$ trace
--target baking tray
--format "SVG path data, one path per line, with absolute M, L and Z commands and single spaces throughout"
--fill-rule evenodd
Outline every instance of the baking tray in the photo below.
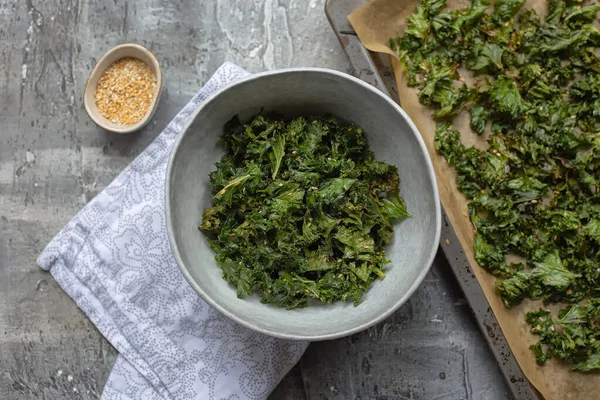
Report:
M 457 236 L 442 206 L 442 216 L 443 220 L 440 244 L 440 249 L 444 254 L 467 300 L 479 326 L 491 350 L 498 362 L 509 389 L 516 400 L 540 400 L 541 396 L 532 386 L 526 378 L 518 364 L 492 311 L 480 285 L 472 271 L 472 267 L 466 257 Z M 351 12 L 366 2 L 366 0 L 326 0 L 325 11 L 330 23 L 345 51 L 354 70 L 354 75 L 375 87 L 398 102 L 399 101 L 395 79 L 389 55 L 369 52 L 360 42 L 347 18 Z

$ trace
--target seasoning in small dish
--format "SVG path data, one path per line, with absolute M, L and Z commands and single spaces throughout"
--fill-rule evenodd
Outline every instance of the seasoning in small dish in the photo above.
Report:
M 126 57 L 116 61 L 107 68 L 98 81 L 94 96 L 96 105 L 100 114 L 112 122 L 121 125 L 132 125 L 143 119 L 152 104 L 156 91 L 157 79 L 153 70 L 144 62 L 136 58 Z

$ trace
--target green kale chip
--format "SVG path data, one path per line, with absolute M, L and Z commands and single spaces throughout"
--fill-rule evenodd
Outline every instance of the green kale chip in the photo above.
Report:
M 600 319 L 600 299 L 593 299 L 582 305 L 573 305 L 560 311 L 557 319 L 553 319 L 552 314 L 548 311 L 540 309 L 539 311 L 526 313 L 526 321 L 532 325 L 531 332 L 540 336 L 540 341 L 531 347 L 539 364 L 543 364 L 549 358 L 554 356 L 571 363 L 574 371 L 587 372 L 600 369 L 600 343 L 597 339 Z
M 525 2 L 525 0 L 497 0 L 494 4 L 494 11 L 492 16 L 500 21 L 505 21 L 512 18 L 521 8 Z
M 374 280 L 385 278 L 384 267 L 388 262 L 384 248 L 393 236 L 393 222 L 410 216 L 400 195 L 398 168 L 375 159 L 362 129 L 352 125 L 347 127 L 333 117 L 299 118 L 289 121 L 267 118 L 260 115 L 244 126 L 236 116 L 226 124 L 221 138 L 226 152 L 210 176 L 213 198 L 212 207 L 205 209 L 200 230 L 204 231 L 222 269 L 224 279 L 236 289 L 239 298 L 258 291 L 262 302 L 290 309 L 307 306 L 309 298 L 328 303 L 336 301 L 352 301 L 357 305 Z M 425 12 L 438 12 L 445 4 L 431 1 Z
M 409 28 L 403 36 L 390 38 L 390 46 L 397 54 L 409 85 L 418 89 L 420 102 L 432 109 L 432 117 L 437 120 L 435 147 L 456 171 L 458 188 L 469 200 L 469 216 L 475 230 L 474 255 L 479 265 L 497 277 L 496 289 L 506 307 L 513 307 L 528 299 L 538 299 L 546 303 L 563 303 L 566 307 L 555 316 L 544 310 L 527 314 L 527 320 L 541 340 L 531 348 L 539 364 L 553 356 L 569 364 L 576 371 L 600 370 L 600 346 L 596 340 L 600 333 L 600 196 L 600 61 L 597 48 L 600 44 L 600 32 L 596 27 L 600 5 L 572 0 L 548 0 L 548 13 L 543 19 L 532 9 L 523 9 L 524 0 L 496 0 L 491 11 L 487 0 L 473 0 L 466 8 L 448 11 L 441 4 L 423 1 L 409 20 Z M 452 127 L 453 118 L 468 109 L 472 132 L 486 137 L 488 149 L 464 146 L 461 133 Z M 523 259 L 523 263 L 508 263 L 513 255 Z
M 490 100 L 490 108 L 501 116 L 509 117 L 512 119 L 518 119 L 522 115 L 524 108 L 523 101 L 515 83 L 513 80 L 505 76 L 500 76 L 493 84 L 489 92 Z

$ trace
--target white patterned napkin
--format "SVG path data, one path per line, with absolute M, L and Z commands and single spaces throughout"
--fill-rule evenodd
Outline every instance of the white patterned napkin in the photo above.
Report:
M 166 399 L 265 399 L 291 367 L 296 363 L 306 348 L 307 343 L 278 340 L 249 330 L 224 317 L 209 306 L 195 293 L 181 274 L 171 253 L 166 231 L 164 207 L 164 186 L 167 161 L 171 147 L 185 120 L 209 95 L 228 83 L 249 74 L 233 64 L 225 63 L 144 152 L 139 155 L 109 186 L 86 205 L 50 243 L 39 257 L 38 262 L 43 269 L 49 270 L 57 282 L 87 315 L 100 331 L 120 353 L 102 395 L 103 399 L 143 400 Z

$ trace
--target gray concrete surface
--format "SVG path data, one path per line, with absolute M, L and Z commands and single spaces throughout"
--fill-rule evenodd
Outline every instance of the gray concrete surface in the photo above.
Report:
M 98 399 L 117 353 L 46 273 L 39 269 L 34 261 L 47 242 L 88 201 L 116 176 L 159 132 L 223 61 L 233 61 L 253 72 L 292 66 L 319 66 L 350 72 L 349 64 L 323 13 L 323 0 L 180 0 L 170 1 L 10 0 L 0 2 L 0 399 Z M 314 344 L 272 395 L 272 399 L 503 399 L 508 397 L 501 375 L 480 334 L 443 259 L 439 259 L 421 288 L 401 310 L 382 324 L 350 338 Z M 86 78 L 96 59 L 111 46 L 125 42 L 138 42 L 153 50 L 163 66 L 166 82 L 159 110 L 148 127 L 133 136 L 116 136 L 100 130 L 89 121 L 80 101 Z

